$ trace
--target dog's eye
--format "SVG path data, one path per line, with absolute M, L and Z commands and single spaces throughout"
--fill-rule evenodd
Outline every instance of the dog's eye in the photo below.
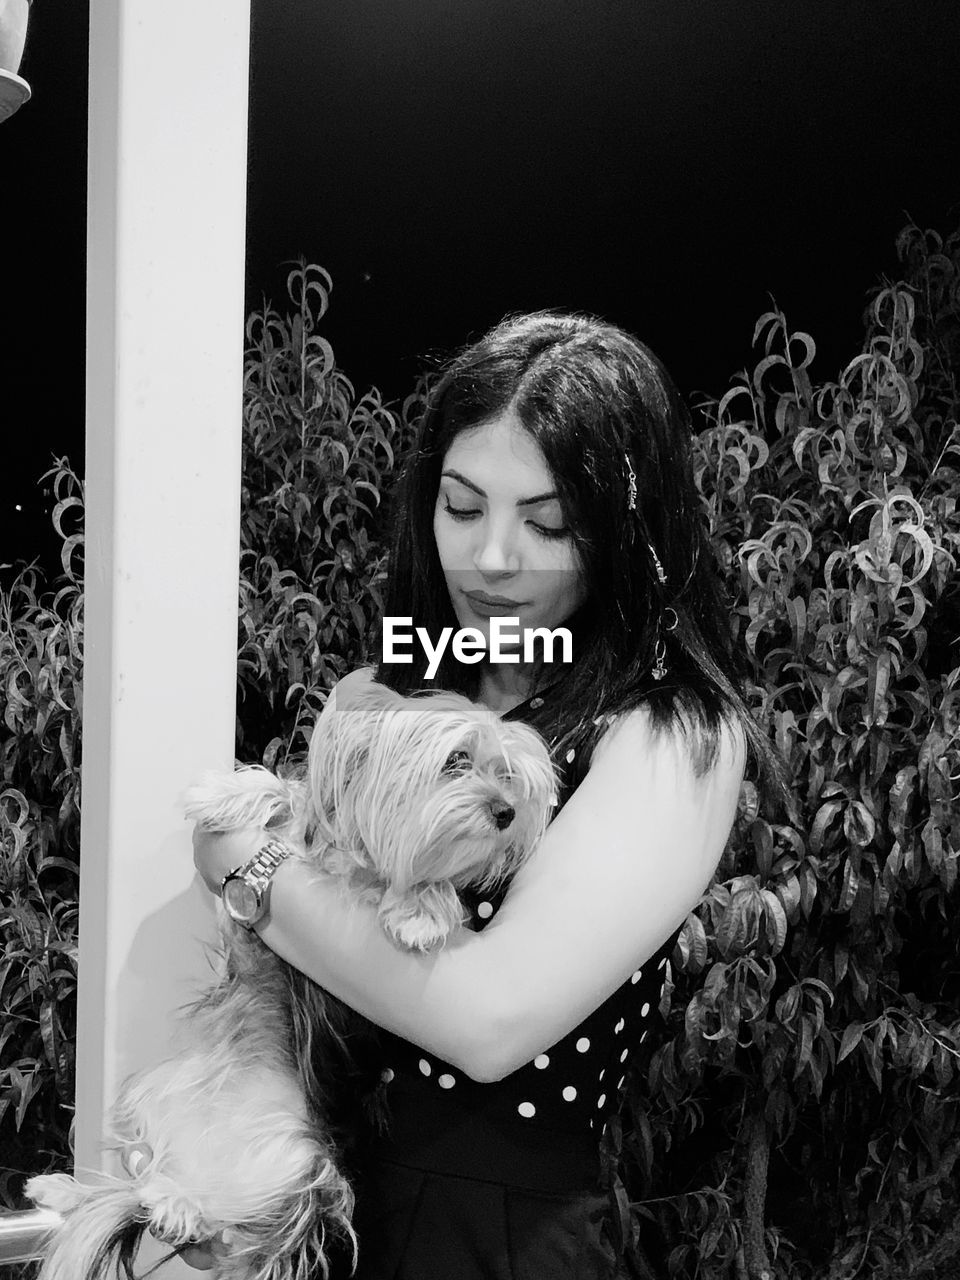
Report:
M 443 766 L 442 771 L 443 775 L 456 775 L 464 772 L 470 767 L 470 757 L 468 753 L 464 751 L 454 751 L 448 757 Z

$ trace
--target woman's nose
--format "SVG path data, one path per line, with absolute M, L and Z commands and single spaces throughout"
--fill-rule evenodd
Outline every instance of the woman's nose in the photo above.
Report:
M 509 530 L 488 524 L 481 532 L 474 554 L 474 565 L 480 572 L 493 573 L 516 572 L 519 568 L 519 560 L 515 544 Z

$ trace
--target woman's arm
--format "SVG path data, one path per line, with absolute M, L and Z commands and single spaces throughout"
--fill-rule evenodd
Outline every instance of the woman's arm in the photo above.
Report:
M 599 743 L 589 772 L 513 882 L 500 911 L 483 932 L 458 931 L 440 952 L 426 956 L 399 951 L 383 934 L 372 908 L 346 902 L 336 884 L 317 880 L 307 866 L 287 861 L 276 871 L 269 914 L 258 930 L 270 948 L 377 1024 L 401 1035 L 482 1082 L 501 1078 L 561 1038 L 594 1009 L 663 943 L 699 900 L 714 871 L 732 825 L 743 771 L 744 747 L 740 730 L 724 729 L 718 761 L 699 779 L 681 735 L 655 731 L 642 708 L 619 721 Z M 257 846 L 248 832 L 240 859 L 236 841 L 198 837 L 198 861 L 209 884 Z

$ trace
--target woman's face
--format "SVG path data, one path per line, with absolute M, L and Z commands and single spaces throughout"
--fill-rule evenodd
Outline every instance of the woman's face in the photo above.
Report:
M 578 554 L 563 515 L 552 477 L 540 448 L 511 410 L 498 417 L 457 435 L 445 455 L 434 517 L 435 540 L 450 596 L 460 626 L 478 629 L 488 641 L 491 616 L 518 617 L 520 628 L 544 627 L 553 629 L 563 624 L 586 599 L 587 590 Z

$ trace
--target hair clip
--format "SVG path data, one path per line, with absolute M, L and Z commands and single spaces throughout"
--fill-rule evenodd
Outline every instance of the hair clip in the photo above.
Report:
M 627 479 L 628 486 L 627 511 L 635 511 L 637 504 L 637 490 L 636 475 L 634 471 L 628 454 L 625 451 L 624 456 L 628 472 Z
M 655 551 L 652 545 L 648 541 L 648 548 L 654 563 L 659 583 L 664 586 L 667 582 L 667 575 L 660 560 Z

